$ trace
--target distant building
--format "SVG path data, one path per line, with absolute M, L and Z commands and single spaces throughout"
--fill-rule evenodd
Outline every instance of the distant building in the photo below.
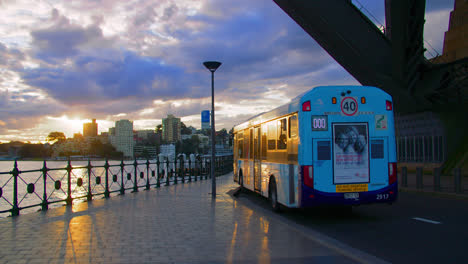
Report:
M 92 123 L 84 123 L 83 126 L 83 136 L 86 137 L 96 137 L 98 134 L 98 124 L 96 123 L 96 119 L 92 119 Z
M 161 145 L 160 148 L 160 153 L 164 156 L 175 156 L 176 149 L 174 144 L 169 144 L 165 145 Z
M 162 122 L 162 127 L 163 131 L 162 132 L 163 140 L 167 142 L 176 142 L 181 140 L 181 122 L 180 118 L 176 118 L 176 117 L 172 115 L 168 115 L 167 118 L 163 119 Z
M 135 157 L 145 158 L 155 158 L 157 155 L 157 150 L 155 146 L 145 146 L 138 145 L 134 146 L 134 151 Z
M 117 151 L 123 152 L 124 157 L 129 158 L 134 158 L 134 150 L 133 127 L 133 122 L 126 120 L 120 120 L 115 122 L 115 128 L 109 128 L 109 140 L 111 144 L 115 147 Z
M 201 113 L 201 129 L 204 130 L 206 129 L 210 129 L 210 111 L 208 110 L 203 110 Z
M 443 55 L 442 56 L 446 62 L 451 62 L 460 59 L 468 57 L 468 1 L 464 0 L 455 0 L 454 10 L 450 13 L 449 28 L 447 32 L 445 32 L 443 51 Z

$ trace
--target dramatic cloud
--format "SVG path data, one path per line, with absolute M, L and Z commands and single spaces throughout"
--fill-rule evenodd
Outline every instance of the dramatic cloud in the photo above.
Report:
M 124 1 L 111 0 L 51 1 L 36 1 L 33 6 L 28 0 L 0 1 L 2 12 L 0 21 L 0 141 L 19 139 L 42 140 L 52 128 L 60 130 L 60 123 L 72 122 L 76 126 L 66 131 L 68 136 L 80 131 L 81 121 L 96 118 L 104 131 L 116 121 L 123 118 L 133 120 L 137 129 L 154 127 L 162 118 L 171 113 L 181 117 L 187 124 L 200 127 L 200 110 L 210 109 L 210 74 L 201 63 L 207 60 L 219 60 L 224 64 L 217 70 L 215 80 L 216 93 L 217 127 L 227 129 L 253 115 L 277 107 L 316 85 L 357 84 L 356 80 L 341 67 L 305 32 L 271 0 L 197 0 L 146 0 Z M 443 32 L 447 30 L 449 12 L 453 7 L 453 1 L 427 0 L 425 40 L 441 52 Z M 352 0 L 375 23 L 385 24 L 384 1 Z

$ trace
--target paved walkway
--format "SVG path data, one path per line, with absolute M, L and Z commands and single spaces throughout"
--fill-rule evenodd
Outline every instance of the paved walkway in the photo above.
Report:
M 298 228 L 282 221 L 276 220 L 274 214 L 265 213 L 265 210 L 258 210 L 231 197 L 227 192 L 237 187 L 232 181 L 232 174 L 218 178 L 218 196 L 214 202 L 211 198 L 211 181 L 207 180 L 182 184 L 104 199 L 95 200 L 90 203 L 82 203 L 72 206 L 52 209 L 47 212 L 36 212 L 13 218 L 0 219 L 0 263 L 356 263 L 359 259 L 359 254 L 345 248 L 331 247 Z

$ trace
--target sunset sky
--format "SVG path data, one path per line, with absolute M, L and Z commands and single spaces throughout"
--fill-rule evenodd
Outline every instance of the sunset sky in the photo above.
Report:
M 82 133 L 82 124 L 96 118 L 99 125 L 99 132 L 106 132 L 116 120 L 125 119 L 134 121 L 134 129 L 154 129 L 168 113 L 181 117 L 184 123 L 200 129 L 200 111 L 211 108 L 210 72 L 203 67 L 202 61 L 217 60 L 223 63 L 215 75 L 216 129 L 230 128 L 251 116 L 283 104 L 299 94 L 317 85 L 359 84 L 306 33 L 271 0 L 82 0 L 78 1 L 54 0 L 43 1 L 29 0 L 0 0 L 0 142 L 19 141 L 43 142 L 50 131 L 62 131 L 70 138 L 75 133 Z M 427 0 L 424 40 L 438 52 L 442 53 L 443 35 L 448 27 L 449 14 L 453 7 L 454 0 Z M 384 24 L 384 0 L 358 0 L 375 17 L 374 22 Z M 432 57 L 437 53 L 426 44 L 432 54 L 426 53 L 426 57 Z

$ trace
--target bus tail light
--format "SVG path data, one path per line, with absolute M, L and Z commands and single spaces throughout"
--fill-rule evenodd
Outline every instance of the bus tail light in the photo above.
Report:
M 387 100 L 386 101 L 386 110 L 391 111 L 392 111 L 393 107 L 392 106 L 392 102 Z
M 395 183 L 397 180 L 397 164 L 395 163 L 388 163 L 388 169 L 389 185 Z
M 302 176 L 304 184 L 309 187 L 312 188 L 314 187 L 313 182 L 314 175 L 313 174 L 313 166 L 302 166 Z
M 311 102 L 309 101 L 307 101 L 303 103 L 302 106 L 302 111 L 306 112 L 311 111 Z

